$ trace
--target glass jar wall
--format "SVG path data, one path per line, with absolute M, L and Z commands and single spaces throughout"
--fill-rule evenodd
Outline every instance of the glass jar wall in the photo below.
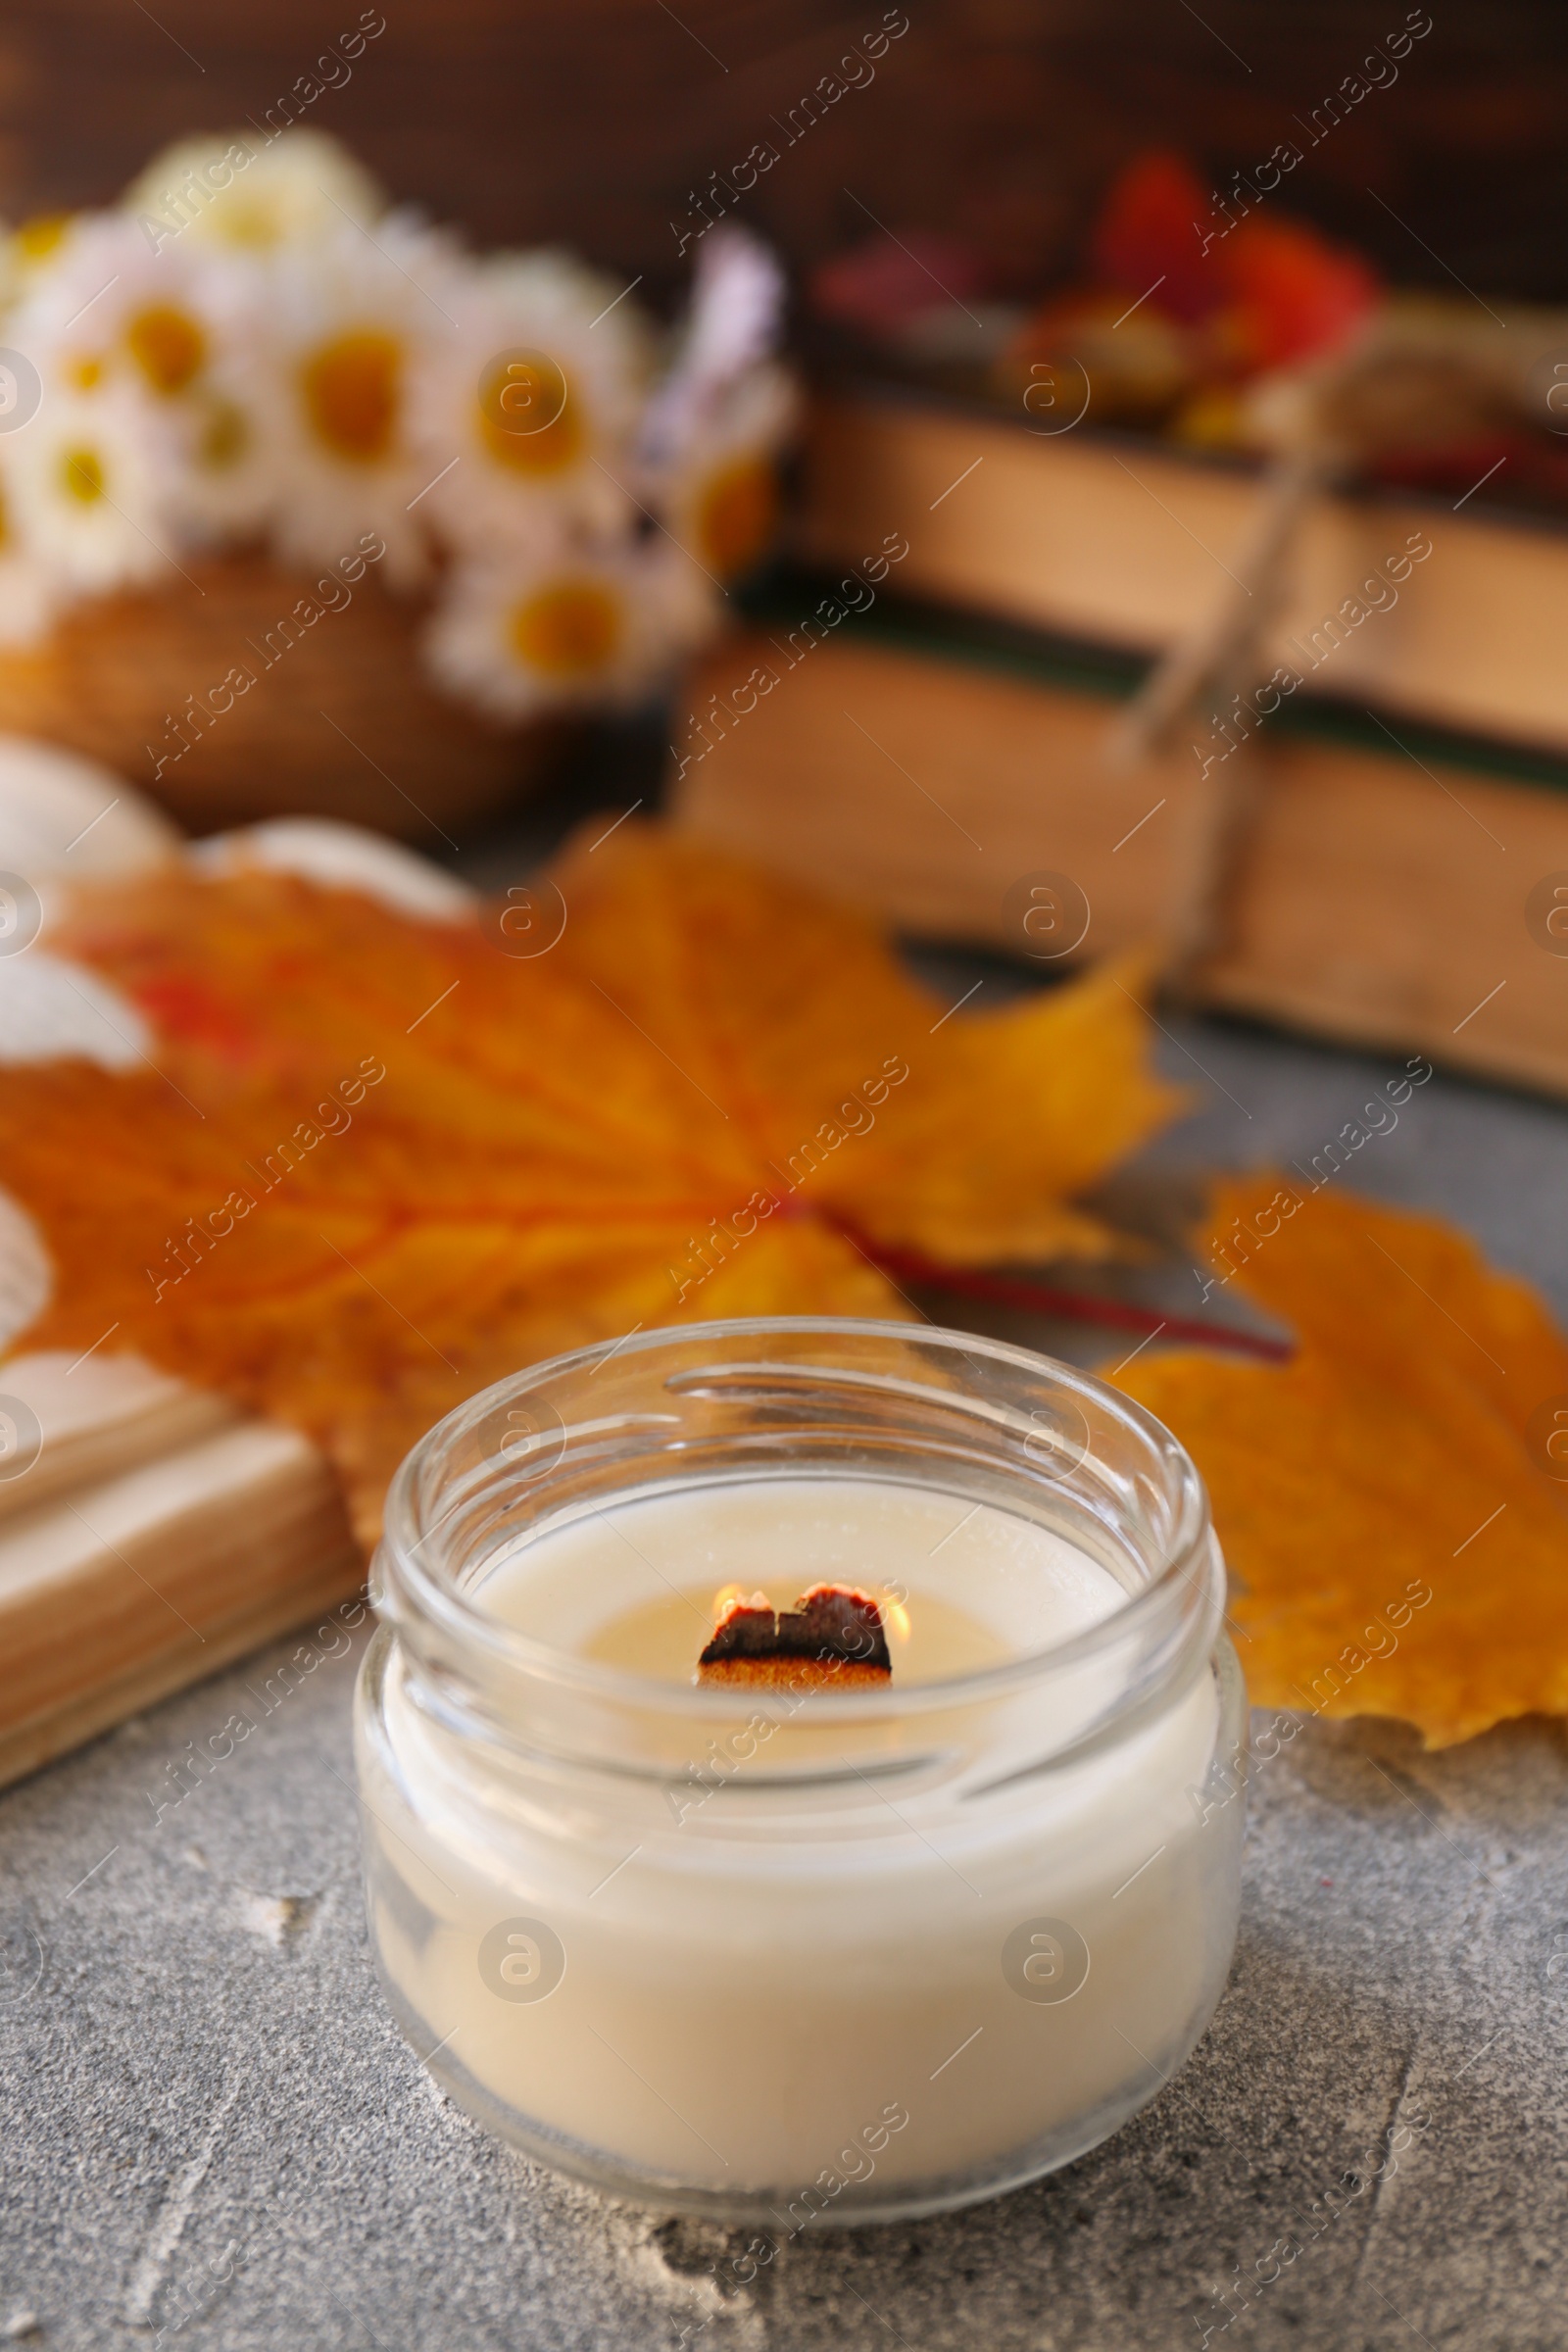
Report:
M 1241 1681 L 1220 1632 L 1224 1573 L 1194 1466 L 1150 1415 L 1085 1374 L 1015 1348 L 920 1327 L 791 1318 L 664 1330 L 535 1367 L 458 1409 L 414 1450 L 393 1485 L 375 1581 L 383 1624 L 363 1670 L 357 1731 L 371 1934 L 387 1996 L 413 2045 L 460 2103 L 530 2154 L 636 2202 L 758 2223 L 777 2232 L 932 2211 L 999 2191 L 1080 2155 L 1156 2092 L 1200 2037 L 1223 1987 L 1236 1931 L 1242 1804 L 1213 1802 L 1213 1774 L 1245 1738 Z M 870 1592 L 887 1622 L 894 1671 L 882 1687 L 707 1688 L 692 1671 L 723 1589 L 763 1590 L 778 1607 L 824 1578 Z

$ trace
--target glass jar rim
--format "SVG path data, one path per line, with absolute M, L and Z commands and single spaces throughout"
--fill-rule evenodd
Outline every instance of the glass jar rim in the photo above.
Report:
M 656 1350 L 756 1339 L 881 1340 L 985 1359 L 1086 1398 L 1118 1422 L 1164 1471 L 1164 1487 L 1176 1504 L 1173 1539 L 1153 1574 L 1102 1618 L 1066 1641 L 956 1676 L 910 1685 L 815 1693 L 815 1703 L 842 1720 L 896 1719 L 1006 1698 L 1048 1673 L 1070 1672 L 1141 1635 L 1152 1621 L 1180 1610 L 1181 1588 L 1202 1579 L 1215 1631 L 1222 1606 L 1223 1570 L 1213 1540 L 1207 1494 L 1196 1465 L 1172 1433 L 1142 1405 L 1084 1369 L 1014 1344 L 936 1324 L 826 1316 L 756 1316 L 659 1326 L 538 1360 L 454 1407 L 409 1450 L 390 1483 L 382 1539 L 372 1564 L 370 1597 L 379 1614 L 396 1624 L 407 1610 L 494 1669 L 603 1703 L 716 1721 L 734 1715 L 735 1692 L 644 1675 L 545 1642 L 481 1608 L 458 1581 L 420 1556 L 452 1511 L 421 1525 L 420 1485 L 438 1451 L 511 1399 L 522 1399 L 556 1380 Z M 997 1418 L 999 1407 L 944 1390 L 946 1400 L 982 1418 Z

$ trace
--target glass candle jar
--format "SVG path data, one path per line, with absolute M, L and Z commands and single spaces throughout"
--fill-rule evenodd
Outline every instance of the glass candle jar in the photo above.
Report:
M 394 1480 L 372 1587 L 383 1621 L 362 1674 L 356 1728 L 371 1936 L 387 1998 L 414 2048 L 460 2104 L 529 2154 L 630 2201 L 784 2230 L 927 2213 L 996 2193 L 1080 2156 L 1147 2101 L 1190 2053 L 1221 1995 L 1235 1939 L 1243 1807 L 1204 1794 L 1245 1739 L 1242 1681 L 1221 1630 L 1224 1574 L 1200 1478 L 1178 1444 L 1140 1406 L 1073 1367 L 967 1334 L 867 1321 L 763 1319 L 656 1331 L 540 1364 L 461 1406 L 416 1446 Z M 880 1686 L 707 1687 L 694 1668 L 724 1589 L 763 1589 L 778 1607 L 824 1579 L 871 1592 L 887 1625 L 894 1671 Z

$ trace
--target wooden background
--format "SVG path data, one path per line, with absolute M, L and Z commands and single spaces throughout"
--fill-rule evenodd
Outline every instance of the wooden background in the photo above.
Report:
M 1400 0 L 906 0 L 912 29 L 890 49 L 871 87 L 851 94 L 789 152 L 746 201 L 747 214 L 802 265 L 867 228 L 845 187 L 890 224 L 956 228 L 984 244 L 1004 286 L 1040 284 L 1065 256 L 1096 191 L 1122 157 L 1152 139 L 1183 143 L 1218 174 L 1258 162 L 1406 16 Z M 884 0 L 384 0 L 387 29 L 307 118 L 349 140 L 394 188 L 489 241 L 561 240 L 665 292 L 680 277 L 669 220 L 686 215 L 688 189 L 738 161 L 883 13 Z M 1315 149 L 1290 182 L 1292 204 L 1365 246 L 1397 277 L 1452 287 L 1444 266 L 1485 292 L 1568 297 L 1568 8 L 1559 0 L 1429 0 L 1435 29 L 1412 50 L 1395 86 L 1374 92 Z M 261 118 L 361 12 L 351 0 L 11 0 L 0 27 L 0 207 L 7 215 L 110 198 L 155 147 L 177 132 Z

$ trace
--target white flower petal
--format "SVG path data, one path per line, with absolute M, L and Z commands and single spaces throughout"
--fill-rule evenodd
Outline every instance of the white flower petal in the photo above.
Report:
M 109 1070 L 123 1070 L 146 1064 L 152 1043 L 151 1031 L 137 1008 L 87 967 L 35 946 L 19 954 L 0 957 L 0 1064 L 30 1064 L 69 1056 L 88 1059 Z
M 468 919 L 478 899 L 471 887 L 418 855 L 368 829 L 332 820 L 313 818 L 279 818 L 207 839 L 191 847 L 186 856 L 196 870 L 216 875 L 231 874 L 251 864 L 295 874 L 325 887 L 353 889 L 380 902 L 396 912 L 426 921 L 453 922 Z
M 48 873 L 78 879 L 115 877 L 144 870 L 173 855 L 181 841 L 176 829 L 131 785 L 106 765 L 48 743 L 18 735 L 0 735 L 0 869 L 22 874 L 33 883 Z
M 769 248 L 746 230 L 730 223 L 707 235 L 701 244 L 690 315 L 668 374 L 647 407 L 641 439 L 644 456 L 651 465 L 669 465 L 683 459 L 707 430 L 732 385 L 772 357 L 780 338 L 786 287 L 782 266 Z
M 120 211 L 158 229 L 166 223 L 194 244 L 246 254 L 291 249 L 336 231 L 345 214 L 353 220 L 371 224 L 387 210 L 387 198 L 378 184 L 336 140 L 318 128 L 285 122 L 179 140 L 156 156 L 123 193 Z

